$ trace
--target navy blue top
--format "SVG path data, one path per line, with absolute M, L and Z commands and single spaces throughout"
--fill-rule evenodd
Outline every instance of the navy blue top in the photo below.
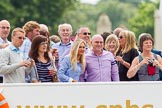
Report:
M 44 63 L 40 61 L 36 61 L 36 66 L 39 78 L 40 81 L 43 82 L 52 82 L 52 75 L 51 77 L 48 73 L 48 67 L 51 66 L 51 62 L 49 61 L 46 63 Z

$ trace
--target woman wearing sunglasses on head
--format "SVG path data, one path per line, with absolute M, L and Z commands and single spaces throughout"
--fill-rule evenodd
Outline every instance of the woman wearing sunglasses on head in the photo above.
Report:
M 32 41 L 30 53 L 29 51 L 29 57 L 33 59 L 34 59 L 36 67 L 35 71 L 38 73 L 38 77 L 37 79 L 41 82 L 53 82 L 53 76 L 56 75 L 56 70 L 54 62 L 54 59 L 51 57 L 50 56 L 49 46 L 48 41 L 46 37 L 41 35 L 37 35 L 39 36 L 35 36 Z M 35 80 L 34 82 L 36 82 Z
M 124 31 L 121 31 L 118 38 L 119 38 L 120 48 L 120 49 L 117 53 L 116 60 L 118 61 L 119 73 L 120 81 L 138 81 L 138 75 L 133 76 L 135 77 L 129 78 L 127 76 L 127 72 L 130 67 L 131 64 L 134 58 L 139 55 L 138 52 L 137 48 L 138 50 L 138 48 L 136 44 L 135 35 L 132 31 L 126 30 L 122 30 Z

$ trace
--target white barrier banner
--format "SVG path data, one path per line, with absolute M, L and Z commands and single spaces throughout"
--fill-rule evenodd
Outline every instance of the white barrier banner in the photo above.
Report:
M 113 82 L 111 83 L 54 83 L 50 84 L 46 83 L 42 84 L 1 84 L 0 87 L 0 91 L 1 93 L 6 99 L 11 108 L 162 108 L 162 83 L 160 82 L 123 82 L 115 83 L 117 82 Z

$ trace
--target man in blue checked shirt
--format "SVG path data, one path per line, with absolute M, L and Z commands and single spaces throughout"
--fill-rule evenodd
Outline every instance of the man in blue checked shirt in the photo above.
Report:
M 28 21 L 23 27 L 24 31 L 25 29 L 26 35 L 25 40 L 24 41 L 20 48 L 20 50 L 23 54 L 24 58 L 24 60 L 28 60 L 29 58 L 29 56 L 28 56 L 31 46 L 32 39 L 36 36 L 40 34 L 40 28 L 39 23 L 38 23 L 35 21 Z M 26 77 L 26 82 L 29 82 L 27 83 L 31 82 L 30 76 L 28 74 Z

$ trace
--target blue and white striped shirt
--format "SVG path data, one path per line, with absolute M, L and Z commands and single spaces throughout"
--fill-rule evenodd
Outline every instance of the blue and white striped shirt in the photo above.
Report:
M 39 62 L 41 61 L 36 61 L 36 66 L 39 78 L 40 81 L 43 82 L 52 82 L 52 75 L 51 77 L 48 73 L 48 70 L 49 72 L 48 67 L 51 66 L 51 62 L 49 60 L 47 63 Z

